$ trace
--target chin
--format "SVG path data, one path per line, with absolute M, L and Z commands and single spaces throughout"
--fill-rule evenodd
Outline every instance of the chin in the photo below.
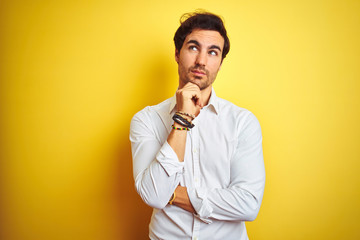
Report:
M 196 85 L 201 89 L 202 86 L 199 82 L 199 80 L 191 80 L 188 82 L 190 82 Z
M 189 82 L 190 82 L 198 86 L 200 90 L 203 90 L 210 86 L 206 84 L 207 79 L 205 78 L 206 79 L 199 77 L 189 77 L 191 78 L 187 78 L 185 82 L 184 80 L 184 85 Z

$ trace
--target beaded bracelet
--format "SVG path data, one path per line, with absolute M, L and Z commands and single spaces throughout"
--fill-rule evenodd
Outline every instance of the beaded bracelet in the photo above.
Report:
M 175 122 L 185 127 L 189 128 L 193 128 L 195 125 L 190 122 L 178 114 L 174 114 L 174 116 L 172 118 Z
M 195 119 L 195 115 L 184 112 L 178 111 L 175 113 L 178 114 L 186 116 L 193 118 L 191 119 L 194 120 Z
M 176 130 L 185 130 L 189 131 L 190 129 L 185 127 L 181 128 L 176 127 L 173 125 L 172 124 L 172 128 Z
M 172 205 L 174 200 L 175 200 L 176 196 L 175 192 L 174 192 L 171 197 L 168 203 L 171 205 Z

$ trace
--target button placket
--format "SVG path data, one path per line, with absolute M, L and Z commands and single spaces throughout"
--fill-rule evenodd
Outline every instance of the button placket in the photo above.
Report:
M 199 165 L 200 157 L 200 150 L 199 152 L 200 147 L 199 128 L 200 113 L 199 116 L 195 119 L 196 121 L 196 126 L 191 130 L 192 144 L 193 167 L 193 176 L 195 190 L 196 189 L 200 187 L 200 169 Z M 200 227 L 201 222 L 200 222 L 199 218 L 194 216 L 193 234 L 192 239 L 199 239 Z

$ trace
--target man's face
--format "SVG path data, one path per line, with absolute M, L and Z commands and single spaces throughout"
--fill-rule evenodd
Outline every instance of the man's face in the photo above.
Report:
M 176 51 L 175 58 L 178 64 L 179 82 L 179 88 L 182 88 L 186 83 L 190 82 L 199 86 L 200 90 L 210 87 L 214 81 L 220 68 L 222 61 L 222 54 L 224 43 L 224 39 L 218 31 L 208 30 L 194 29 L 186 38 L 180 51 Z

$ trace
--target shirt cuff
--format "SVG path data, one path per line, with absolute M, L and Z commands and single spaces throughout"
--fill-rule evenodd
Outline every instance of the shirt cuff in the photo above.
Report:
M 175 152 L 172 148 L 168 143 L 166 140 L 165 142 L 156 156 L 157 160 L 164 169 L 168 176 L 171 176 L 177 173 L 182 173 L 184 168 L 184 162 L 180 162 Z
M 204 222 L 208 224 L 212 223 L 212 222 L 209 218 L 213 210 L 213 209 L 210 205 L 208 200 L 207 199 L 207 189 L 205 188 L 199 188 L 195 189 L 188 189 L 188 193 L 190 201 L 194 208 L 196 212 L 195 216 L 197 217 Z

